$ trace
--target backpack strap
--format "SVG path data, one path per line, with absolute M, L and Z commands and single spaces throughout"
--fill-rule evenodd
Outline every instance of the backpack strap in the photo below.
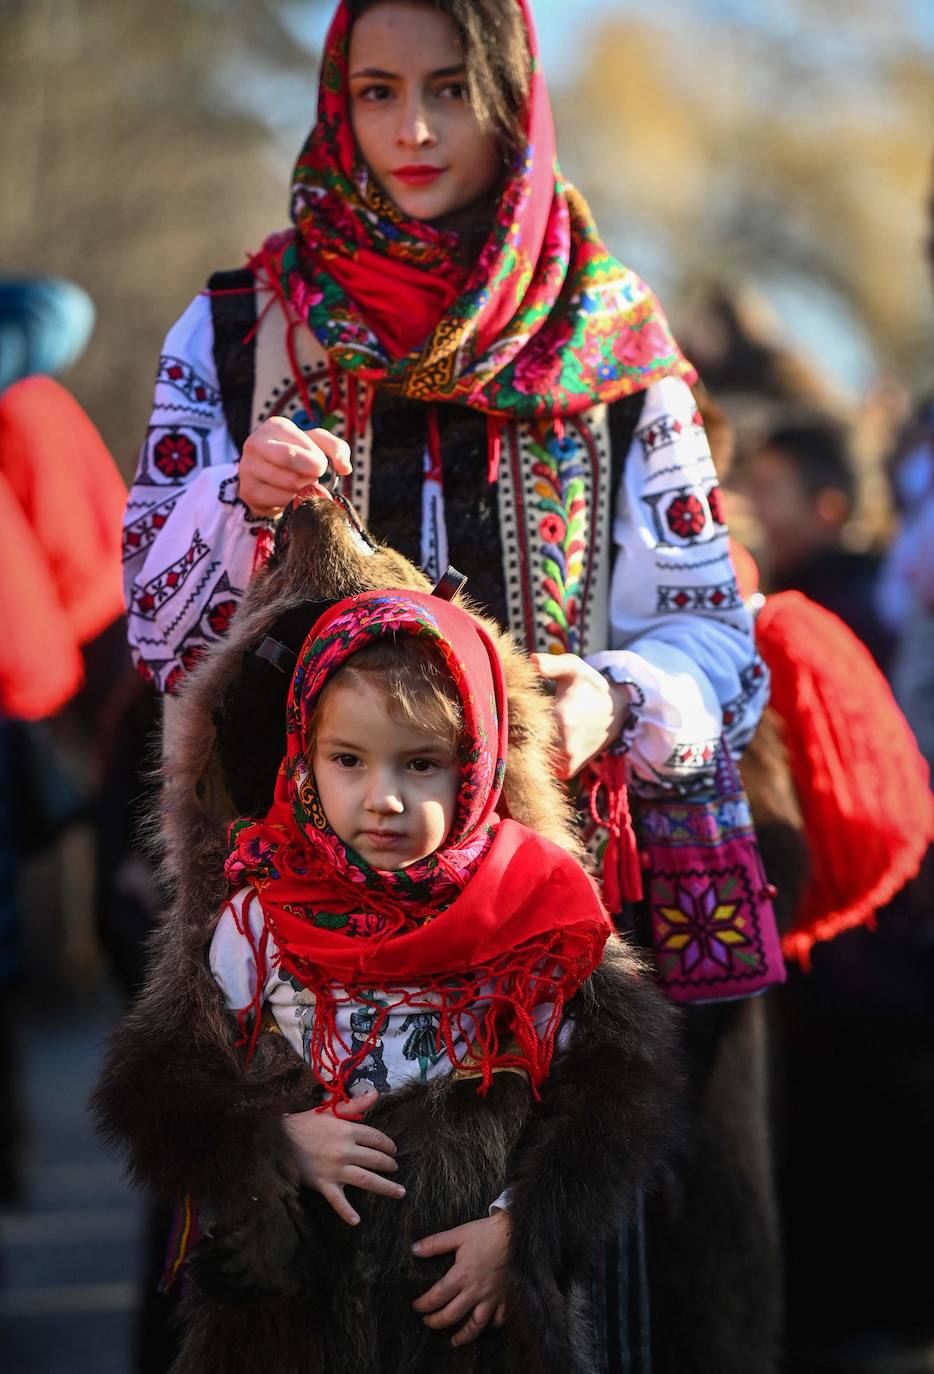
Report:
M 207 286 L 210 296 L 214 331 L 214 353 L 223 407 L 228 429 L 237 449 L 241 451 L 251 430 L 255 382 L 256 314 L 255 276 L 250 268 L 215 272 L 210 278 Z

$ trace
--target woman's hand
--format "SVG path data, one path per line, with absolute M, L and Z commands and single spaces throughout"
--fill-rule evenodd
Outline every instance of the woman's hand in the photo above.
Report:
M 316 429 L 306 433 L 286 417 L 272 416 L 257 427 L 244 444 L 239 469 L 239 495 L 255 516 L 276 516 L 301 489 L 318 481 L 330 465 L 341 475 L 348 475 L 352 469 L 348 443 L 324 429 Z M 322 487 L 321 496 L 329 495 Z
M 586 763 L 618 738 L 627 714 L 631 698 L 626 686 L 611 683 L 600 673 L 575 654 L 532 654 L 531 660 L 541 676 L 555 683 L 554 710 L 558 731 L 559 773 L 562 778 L 573 778 Z
M 455 1252 L 454 1263 L 447 1273 L 413 1304 L 414 1311 L 422 1314 L 425 1326 L 438 1330 L 464 1322 L 450 1342 L 456 1347 L 474 1341 L 490 1323 L 501 1327 L 506 1319 L 505 1301 L 511 1220 L 507 1211 L 497 1211 L 493 1215 L 417 1241 L 412 1249 L 420 1259 Z
M 338 1215 L 350 1225 L 357 1225 L 360 1219 L 346 1198 L 344 1188 L 349 1185 L 391 1198 L 402 1198 L 405 1194 L 405 1188 L 381 1175 L 397 1171 L 395 1143 L 386 1135 L 359 1120 L 376 1102 L 378 1093 L 371 1091 L 338 1106 L 335 1112 L 308 1111 L 284 1116 L 283 1123 L 298 1155 L 301 1176 L 304 1182 L 321 1193 Z

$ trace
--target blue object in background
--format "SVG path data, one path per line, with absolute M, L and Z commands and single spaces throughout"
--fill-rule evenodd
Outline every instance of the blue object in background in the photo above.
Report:
M 89 295 L 74 283 L 55 277 L 18 278 L 0 278 L 0 392 L 24 377 L 39 374 L 56 376 L 66 369 L 82 352 L 91 334 L 95 320 L 95 308 Z

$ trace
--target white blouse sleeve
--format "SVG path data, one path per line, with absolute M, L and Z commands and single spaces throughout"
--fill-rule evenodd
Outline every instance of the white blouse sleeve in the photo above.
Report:
M 667 378 L 647 389 L 639 424 L 627 456 L 614 521 L 615 560 L 611 586 L 610 649 L 592 656 L 588 661 L 614 681 L 629 685 L 631 709 L 620 744 L 636 789 L 689 788 L 711 776 L 717 742 L 724 733 L 737 755 L 749 740 L 768 697 L 768 673 L 755 651 L 752 618 L 742 602 L 730 557 L 722 497 L 703 424 L 689 387 L 680 379 Z
M 171 692 L 207 646 L 223 634 L 249 580 L 259 531 L 269 523 L 252 517 L 239 498 L 237 452 L 226 425 L 213 351 L 214 339 L 210 298 L 199 294 L 169 332 L 159 361 L 152 414 L 127 505 L 123 538 L 124 579 L 130 647 L 139 666 L 160 690 Z
M 250 1007 L 255 1001 L 257 973 L 257 950 L 263 948 L 266 972 L 262 1000 L 268 1000 L 270 985 L 277 981 L 278 951 L 272 938 L 265 930 L 262 909 L 251 888 L 245 887 L 237 891 L 223 910 L 215 928 L 209 951 L 209 965 L 213 978 L 221 990 L 226 1005 L 232 1012 L 240 1012 Z

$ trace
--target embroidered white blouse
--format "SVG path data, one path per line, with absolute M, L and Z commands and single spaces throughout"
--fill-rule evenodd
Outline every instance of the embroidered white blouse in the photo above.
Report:
M 348 1091 L 354 1097 L 367 1091 L 390 1092 L 409 1082 L 423 1082 L 451 1072 L 451 1061 L 439 1038 L 440 1015 L 419 999 L 418 989 L 388 990 L 375 988 L 337 1005 L 336 1031 L 346 1060 L 351 1058 L 368 1038 L 376 1013 L 385 1013 L 385 1020 L 378 1039 L 349 1076 Z M 252 1007 L 257 989 L 257 951 L 264 933 L 263 910 L 252 888 L 239 888 L 220 916 L 209 950 L 209 967 L 229 1009 L 236 1014 Z M 296 1054 L 308 1063 L 316 1008 L 313 994 L 281 967 L 278 947 L 267 931 L 264 952 L 265 976 L 259 1004 L 270 1009 L 277 1026 Z M 466 1058 L 471 1044 L 462 1032 L 478 1025 L 487 1007 L 481 987 L 474 1007 L 462 1019 L 461 1030 L 453 1035 L 452 1044 L 458 1062 Z M 553 1004 L 545 1003 L 534 1009 L 535 1024 L 543 1031 L 553 1014 Z M 571 1031 L 567 1017 L 557 1031 L 556 1050 L 564 1049 Z M 414 995 L 417 1005 L 407 1002 L 405 993 Z
M 716 473 L 690 389 L 679 379 L 667 378 L 649 387 L 620 484 L 612 531 L 614 549 L 605 650 L 588 656 L 593 665 L 630 689 L 631 711 L 620 742 L 633 783 L 649 789 L 691 786 L 709 772 L 716 744 L 724 732 L 736 754 L 748 743 L 768 696 L 767 672 L 755 652 L 751 618 L 741 600 L 730 557 Z M 258 533 L 270 523 L 253 517 L 238 497 L 238 455 L 225 420 L 214 357 L 214 334 L 210 298 L 199 294 L 169 332 L 159 365 L 151 420 L 128 502 L 124 533 L 124 562 L 130 643 L 140 668 L 161 690 L 171 692 L 205 645 L 223 634 L 251 577 Z M 442 494 L 427 483 L 423 511 L 423 551 L 432 562 L 446 563 Z

